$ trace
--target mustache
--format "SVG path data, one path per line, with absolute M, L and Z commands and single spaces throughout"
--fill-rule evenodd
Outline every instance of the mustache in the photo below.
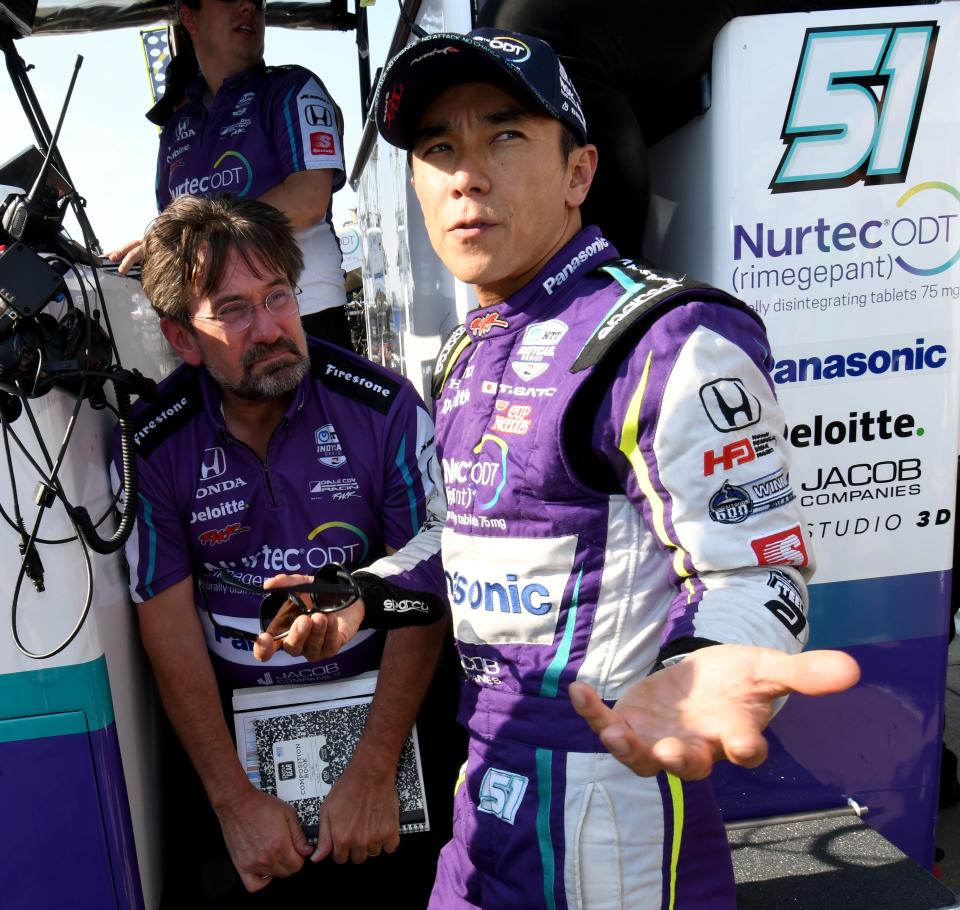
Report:
M 279 353 L 290 353 L 296 356 L 299 360 L 303 358 L 302 352 L 291 339 L 282 338 L 270 344 L 255 344 L 246 351 L 243 357 L 242 364 L 243 368 L 247 369 L 251 367 L 263 358 Z

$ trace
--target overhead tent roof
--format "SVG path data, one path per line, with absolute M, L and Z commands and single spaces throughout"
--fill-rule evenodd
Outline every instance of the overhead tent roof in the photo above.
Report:
M 33 28 L 33 34 L 45 34 L 95 31 L 142 26 L 174 18 L 174 5 L 166 0 L 70 0 L 57 0 L 48 3 L 40 0 Z M 293 0 L 268 0 L 266 17 L 267 25 L 291 28 L 350 30 L 356 27 L 356 14 L 347 11 L 347 0 L 310 0 L 304 3 Z

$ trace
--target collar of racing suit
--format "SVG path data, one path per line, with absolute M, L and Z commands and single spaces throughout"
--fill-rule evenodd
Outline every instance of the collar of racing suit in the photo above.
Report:
M 586 275 L 605 262 L 619 257 L 617 250 L 603 235 L 597 226 L 588 226 L 579 232 L 553 256 L 533 279 L 510 297 L 498 304 L 474 309 L 466 314 L 464 325 L 469 336 L 476 341 L 513 333 L 548 317 L 571 288 L 576 287 L 582 292 L 581 282 Z M 609 278 L 597 276 L 597 290 L 609 284 Z

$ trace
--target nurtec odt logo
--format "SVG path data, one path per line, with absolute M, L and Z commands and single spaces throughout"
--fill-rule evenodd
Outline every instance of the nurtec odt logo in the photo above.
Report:
M 188 178 L 176 185 L 169 188 L 171 197 L 175 198 L 185 194 L 196 195 L 206 195 L 219 192 L 230 192 L 244 197 L 253 185 L 253 167 L 244 155 L 234 150 L 227 150 L 215 161 L 210 173 L 204 176 Z

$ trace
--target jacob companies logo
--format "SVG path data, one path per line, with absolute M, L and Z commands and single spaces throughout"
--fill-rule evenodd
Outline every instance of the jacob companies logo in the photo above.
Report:
M 936 21 L 820 27 L 807 29 L 781 133 L 786 150 L 768 188 L 775 193 L 844 187 L 861 181 L 866 184 L 902 183 L 906 180 L 939 31 Z

